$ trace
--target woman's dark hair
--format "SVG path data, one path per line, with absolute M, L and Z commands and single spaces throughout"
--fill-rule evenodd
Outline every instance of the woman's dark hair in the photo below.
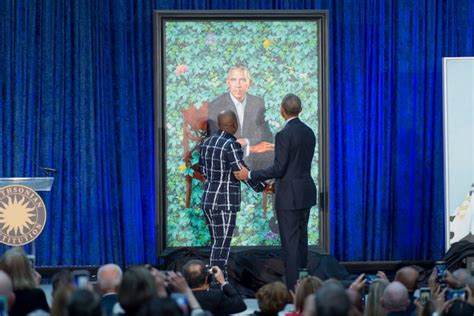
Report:
M 67 305 L 68 316 L 102 316 L 102 310 L 100 297 L 96 294 L 86 289 L 79 289 L 73 292 Z
M 147 305 L 156 295 L 157 291 L 153 276 L 150 271 L 142 267 L 137 268 L 131 268 L 125 271 L 118 292 L 118 299 L 122 308 L 126 311 L 127 315 L 134 315 L 140 311 L 140 309 Z
M 183 316 L 184 314 L 183 312 L 174 300 L 167 298 L 163 299 L 159 298 L 153 298 L 135 315 L 138 316 Z

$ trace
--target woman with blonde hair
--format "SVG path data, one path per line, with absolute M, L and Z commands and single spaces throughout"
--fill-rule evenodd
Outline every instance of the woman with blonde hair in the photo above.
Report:
M 25 315 L 33 311 L 41 309 L 49 313 L 49 306 L 47 302 L 45 294 L 42 289 L 38 288 L 37 282 L 35 279 L 36 275 L 34 270 L 24 251 L 21 247 L 15 247 L 6 251 L 0 259 L 0 269 L 6 272 L 11 278 L 15 295 L 16 296 L 15 303 L 9 313 L 10 316 Z
M 281 282 L 277 281 L 265 285 L 259 289 L 256 295 L 260 312 L 255 312 L 255 315 L 270 316 L 277 316 L 279 312 L 285 308 L 288 298 L 288 291 L 286 285 Z
M 365 316 L 382 316 L 386 314 L 382 307 L 380 303 L 383 293 L 385 289 L 388 285 L 390 281 L 383 279 L 377 279 L 370 285 L 366 303 Z
M 316 293 L 318 289 L 322 287 L 323 283 L 318 277 L 310 276 L 303 279 L 297 283 L 295 293 L 293 296 L 294 311 L 298 314 L 302 314 L 304 309 L 304 304 L 307 297 L 312 294 Z

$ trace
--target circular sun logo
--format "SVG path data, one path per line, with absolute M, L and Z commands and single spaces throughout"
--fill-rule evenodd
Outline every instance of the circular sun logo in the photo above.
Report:
M 28 187 L 17 185 L 12 185 L 0 189 L 0 242 L 8 245 L 15 246 L 23 245 L 31 242 L 37 238 L 43 229 L 46 221 L 46 211 L 43 200 L 37 193 Z

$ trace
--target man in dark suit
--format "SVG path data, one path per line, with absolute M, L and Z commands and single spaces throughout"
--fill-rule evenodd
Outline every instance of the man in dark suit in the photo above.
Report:
M 226 110 L 230 110 L 237 114 L 239 127 L 234 135 L 243 148 L 246 162 L 250 168 L 266 168 L 272 164 L 274 147 L 273 142 L 273 136 L 265 119 L 265 108 L 263 99 L 259 97 L 247 93 L 252 83 L 251 75 L 247 67 L 242 65 L 237 65 L 229 68 L 226 83 L 230 91 L 225 93 L 209 103 L 208 110 L 208 136 L 212 135 L 218 130 L 217 117 L 220 112 Z
M 102 296 L 101 301 L 101 305 L 107 316 L 113 315 L 113 310 L 114 306 L 118 301 L 118 296 L 117 292 L 122 279 L 122 271 L 120 267 L 114 264 L 107 264 L 102 266 L 98 269 L 97 276 L 97 284 L 99 289 Z
M 241 201 L 240 182 L 233 176 L 232 171 L 240 170 L 240 166 L 245 166 L 243 159 L 243 152 L 234 135 L 238 128 L 237 118 L 234 112 L 228 110 L 221 112 L 218 116 L 218 120 L 219 130 L 210 137 L 205 140 L 201 146 L 200 157 L 200 164 L 202 173 L 205 177 L 203 197 L 202 198 L 202 206 L 211 235 L 211 251 L 210 262 L 211 266 L 219 266 L 226 276 L 226 267 L 230 249 L 230 245 L 236 221 L 236 214 L 239 210 Z M 247 183 L 256 191 L 262 191 L 265 186 L 262 182 L 256 181 L 248 181 Z
M 275 155 L 274 164 L 266 169 L 249 171 L 244 167 L 239 171 L 233 173 L 237 178 L 243 180 L 251 179 L 260 181 L 275 178 L 275 207 L 279 228 L 281 243 L 285 257 L 286 281 L 288 289 L 294 289 L 298 275 L 298 268 L 307 268 L 308 236 L 307 226 L 310 212 L 310 208 L 316 204 L 316 187 L 311 175 L 311 165 L 314 153 L 316 140 L 313 131 L 297 117 L 302 110 L 300 98 L 293 94 L 288 94 L 283 99 L 280 109 L 281 114 L 285 121 L 285 127 L 275 135 Z
M 207 268 L 203 262 L 199 260 L 191 260 L 184 265 L 183 270 L 183 275 L 202 309 L 211 311 L 214 316 L 227 315 L 243 312 L 246 308 L 246 304 L 234 288 L 227 282 L 225 280 L 223 273 L 218 266 L 211 267 L 211 271 Z M 212 273 L 216 282 L 220 285 L 220 289 L 210 289 L 209 279 Z

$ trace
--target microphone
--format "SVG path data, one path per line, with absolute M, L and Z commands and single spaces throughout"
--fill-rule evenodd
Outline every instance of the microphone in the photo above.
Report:
M 40 166 L 39 168 L 43 171 L 47 173 L 56 173 L 57 170 L 53 168 L 46 167 Z

